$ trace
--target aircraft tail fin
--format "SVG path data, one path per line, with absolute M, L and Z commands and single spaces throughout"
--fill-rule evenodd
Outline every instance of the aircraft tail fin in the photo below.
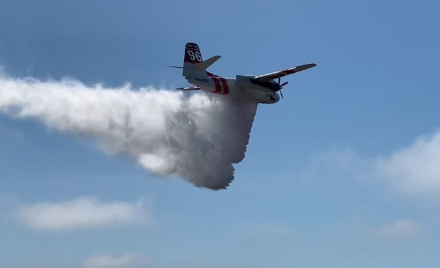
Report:
M 194 43 L 187 43 L 185 48 L 185 52 L 184 63 L 191 63 L 195 64 L 200 63 L 204 60 L 202 60 L 202 56 L 198 45 Z
M 183 71 L 183 76 L 188 77 L 193 76 L 195 72 L 196 73 L 201 71 L 205 72 L 206 69 L 214 63 L 221 57 L 219 56 L 214 56 L 205 61 L 203 61 L 199 46 L 197 44 L 193 43 L 187 43 L 185 47 L 185 51 Z

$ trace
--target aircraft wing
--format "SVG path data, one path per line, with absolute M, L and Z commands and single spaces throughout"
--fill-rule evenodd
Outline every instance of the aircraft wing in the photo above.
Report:
M 262 75 L 259 75 L 254 78 L 254 79 L 261 80 L 271 80 L 279 78 L 292 74 L 311 68 L 316 66 L 316 64 L 312 63 L 311 64 L 307 64 L 279 71 Z
M 192 87 L 177 88 L 177 90 L 183 91 L 196 90 L 200 90 L 201 88 L 197 86 L 190 86 Z

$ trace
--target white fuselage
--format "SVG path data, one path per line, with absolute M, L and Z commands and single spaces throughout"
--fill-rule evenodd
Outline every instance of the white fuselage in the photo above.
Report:
M 251 83 L 242 83 L 243 77 L 246 78 L 245 76 L 236 76 L 241 79 L 226 78 L 220 77 L 205 71 L 201 72 L 195 72 L 189 76 L 185 76 L 188 82 L 194 85 L 200 87 L 204 91 L 215 94 L 228 95 L 240 97 L 252 98 L 256 100 L 260 103 L 271 104 L 278 102 L 280 98 L 278 94 L 265 88 L 250 84 Z M 248 78 L 252 78 L 250 75 Z

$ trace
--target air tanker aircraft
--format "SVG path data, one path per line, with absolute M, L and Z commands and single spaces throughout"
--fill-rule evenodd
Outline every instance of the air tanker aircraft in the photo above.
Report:
M 176 68 L 183 68 L 183 75 L 189 83 L 195 85 L 191 87 L 179 88 L 177 90 L 202 90 L 207 92 L 216 94 L 242 96 L 255 99 L 260 103 L 272 104 L 277 102 L 281 99 L 277 92 L 283 97 L 281 90 L 288 82 L 281 83 L 281 77 L 296 73 L 317 66 L 313 63 L 303 65 L 267 74 L 254 76 L 244 75 L 237 75 L 236 78 L 224 78 L 209 72 L 206 69 L 218 60 L 221 56 L 214 56 L 204 61 L 202 59 L 201 53 L 198 45 L 194 43 L 187 43 L 185 48 L 184 67 L 170 66 Z

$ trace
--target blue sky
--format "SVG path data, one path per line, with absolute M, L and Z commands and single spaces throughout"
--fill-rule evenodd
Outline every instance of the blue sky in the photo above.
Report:
M 59 80 L 66 77 L 81 81 L 87 85 L 101 83 L 107 87 L 117 87 L 129 82 L 135 88 L 146 86 L 170 89 L 187 85 L 180 72 L 165 66 L 182 64 L 185 43 L 191 41 L 199 44 L 204 58 L 220 54 L 223 58 L 210 68 L 213 73 L 232 77 L 238 74 L 262 74 L 314 61 L 318 67 L 286 78 L 289 84 L 283 91 L 284 99 L 276 105 L 259 105 L 245 160 L 236 166 L 235 179 L 227 190 L 217 192 L 198 188 L 178 178 L 155 178 L 129 158 L 106 154 L 87 138 L 73 136 L 51 129 L 34 120 L 22 120 L 0 113 L 0 267 L 16 268 L 53 267 L 329 267 L 439 267 L 440 215 L 437 208 L 440 200 L 440 119 L 438 63 L 440 59 L 439 17 L 440 3 L 436 1 L 273 1 L 269 2 L 239 1 L 24 1 L 0 0 L 0 63 L 5 73 L 18 79 L 28 77 Z

